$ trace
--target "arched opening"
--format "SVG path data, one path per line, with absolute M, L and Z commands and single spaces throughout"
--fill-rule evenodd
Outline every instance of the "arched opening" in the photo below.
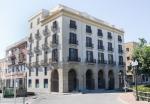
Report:
M 108 86 L 109 84 L 108 88 L 111 90 L 114 89 L 115 85 L 114 74 L 112 70 L 111 69 L 108 73 Z
M 59 71 L 55 70 L 53 72 L 52 70 L 51 77 L 51 91 L 54 92 L 59 92 L 59 77 L 58 72 Z
M 68 91 L 71 92 L 77 90 L 77 77 L 76 73 L 74 69 L 71 69 L 68 73 Z
M 105 81 L 104 74 L 102 70 L 101 69 L 98 73 L 98 88 L 100 89 L 104 89 L 105 87 Z
M 91 90 L 95 89 L 94 88 L 94 83 L 93 74 L 91 70 L 87 70 L 86 75 L 86 89 Z

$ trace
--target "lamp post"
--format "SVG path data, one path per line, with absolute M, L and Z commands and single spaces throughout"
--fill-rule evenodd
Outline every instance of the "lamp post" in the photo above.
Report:
M 131 62 L 132 68 L 133 66 L 134 73 L 134 77 L 136 90 L 136 99 L 138 102 L 139 98 L 138 95 L 137 82 L 137 70 L 138 62 L 139 61 L 135 60 Z

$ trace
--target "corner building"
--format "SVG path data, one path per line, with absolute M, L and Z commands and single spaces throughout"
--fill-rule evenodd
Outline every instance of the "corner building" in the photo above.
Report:
M 68 7 L 62 5 L 58 5 L 57 7 L 49 11 L 47 10 L 42 10 L 37 14 L 31 17 L 29 21 L 29 28 L 28 49 L 28 53 L 27 62 L 29 71 L 28 72 L 28 77 L 27 83 L 28 91 L 33 92 L 41 93 L 60 92 L 64 92 L 81 91 L 101 89 L 115 89 L 122 88 L 123 84 L 123 77 L 122 77 L 124 69 L 124 51 L 123 53 L 124 47 L 123 45 L 124 41 L 124 31 L 115 27 L 115 26 L 109 24 L 101 20 L 95 18 L 85 13 L 77 11 Z

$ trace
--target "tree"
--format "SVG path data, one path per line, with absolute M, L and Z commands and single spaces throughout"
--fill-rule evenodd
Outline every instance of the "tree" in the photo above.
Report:
M 141 73 L 150 75 L 150 46 L 148 46 L 146 45 L 147 41 L 143 38 L 139 38 L 140 43 L 139 41 L 138 45 L 134 50 L 133 55 L 133 59 L 139 60 L 138 61 L 139 63 L 138 70 L 139 68 L 138 73 L 141 74 Z

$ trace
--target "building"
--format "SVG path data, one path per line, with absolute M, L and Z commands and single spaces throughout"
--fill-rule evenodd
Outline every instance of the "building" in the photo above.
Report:
M 40 92 L 44 93 L 57 92 L 64 92 L 81 91 L 99 89 L 115 89 L 122 88 L 123 84 L 123 77 L 122 77 L 124 69 L 124 45 L 123 47 L 124 41 L 124 31 L 116 27 L 96 18 L 91 16 L 87 14 L 70 8 L 62 5 L 58 5 L 57 7 L 49 11 L 47 10 L 42 10 L 38 13 L 29 19 L 29 30 L 28 45 L 27 49 L 28 51 L 27 62 L 29 70 L 27 76 L 27 90 L 30 92 Z
M 2 58 L 1 60 L 0 58 L 0 90 L 4 87 L 5 81 L 5 72 L 7 68 L 7 63 L 6 58 Z
M 6 55 L 8 67 L 6 70 L 5 76 L 6 86 L 7 87 L 14 87 L 15 84 L 17 88 L 25 88 L 26 84 L 26 59 L 27 55 L 26 57 L 27 53 L 27 38 L 25 38 L 7 47 L 6 51 Z M 16 85 L 15 83 L 16 81 Z
M 132 59 L 132 57 L 134 50 L 138 45 L 138 43 L 136 42 L 127 42 L 129 43 L 125 43 L 125 48 L 126 52 L 125 50 L 126 56 L 126 71 L 127 79 L 129 84 L 134 83 L 135 79 L 134 81 L 134 73 L 133 69 L 131 65 Z M 144 83 L 150 82 L 149 81 L 148 75 L 141 74 L 143 75 L 138 75 L 138 83 L 141 83 L 139 84 Z

